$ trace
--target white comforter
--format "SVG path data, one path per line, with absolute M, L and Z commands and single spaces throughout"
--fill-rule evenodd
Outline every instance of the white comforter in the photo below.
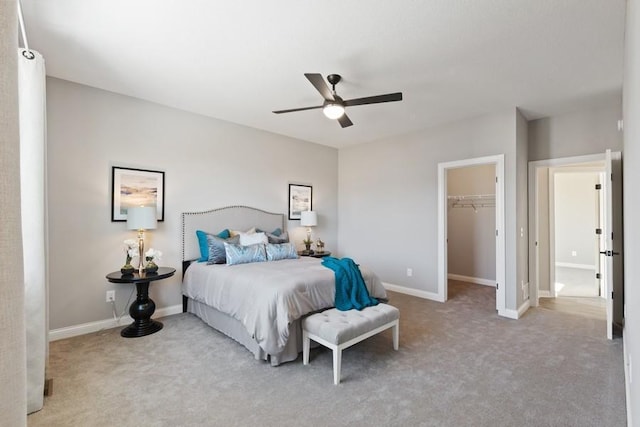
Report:
M 278 354 L 283 350 L 289 337 L 289 323 L 308 313 L 334 306 L 335 288 L 335 277 L 333 271 L 321 265 L 321 259 L 309 257 L 295 259 L 235 265 L 207 265 L 203 263 L 194 263 L 188 268 L 183 281 L 182 290 L 183 294 L 195 300 L 206 304 L 240 321 L 264 351 L 270 354 Z M 361 271 L 371 297 L 386 298 L 386 292 L 379 279 L 375 274 L 361 266 Z

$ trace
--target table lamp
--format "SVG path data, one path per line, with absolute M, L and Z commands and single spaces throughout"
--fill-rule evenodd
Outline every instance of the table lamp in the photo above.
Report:
M 317 213 L 313 211 L 301 211 L 301 218 L 300 225 L 307 227 L 307 237 L 305 241 L 306 251 L 311 253 L 311 242 L 312 244 L 311 235 L 311 227 L 317 226 Z
M 156 229 L 157 225 L 156 212 L 156 207 L 147 207 L 141 206 L 139 207 L 130 207 L 127 211 L 127 228 L 131 230 L 138 230 L 138 240 L 139 262 L 138 272 L 142 274 L 144 267 L 144 231 L 147 230 Z

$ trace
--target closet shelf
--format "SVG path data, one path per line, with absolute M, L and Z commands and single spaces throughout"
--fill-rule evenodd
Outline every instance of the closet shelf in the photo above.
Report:
M 448 203 L 450 208 L 473 208 L 475 211 L 478 208 L 491 207 L 495 207 L 495 194 L 477 194 L 475 195 L 460 195 L 448 196 Z

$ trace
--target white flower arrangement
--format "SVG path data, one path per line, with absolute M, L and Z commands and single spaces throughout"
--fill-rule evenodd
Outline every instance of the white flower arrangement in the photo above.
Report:
M 134 258 L 138 256 L 138 243 L 136 240 L 132 239 L 126 239 L 124 242 L 124 250 L 126 254 L 126 261 L 125 265 L 130 265 L 131 263 L 132 258 Z
M 145 259 L 148 261 L 160 261 L 161 257 L 162 257 L 162 253 L 161 251 L 151 248 L 145 252 Z

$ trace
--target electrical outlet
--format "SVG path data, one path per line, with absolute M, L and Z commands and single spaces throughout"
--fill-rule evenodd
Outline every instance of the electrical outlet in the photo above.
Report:
M 115 290 L 109 290 L 107 291 L 106 292 L 106 302 L 108 303 L 114 301 L 115 301 Z
M 412 277 L 413 273 L 413 272 L 412 268 L 407 268 L 406 273 L 407 277 Z
M 571 253 L 572 257 L 576 257 L 577 255 L 577 251 L 572 251 Z

